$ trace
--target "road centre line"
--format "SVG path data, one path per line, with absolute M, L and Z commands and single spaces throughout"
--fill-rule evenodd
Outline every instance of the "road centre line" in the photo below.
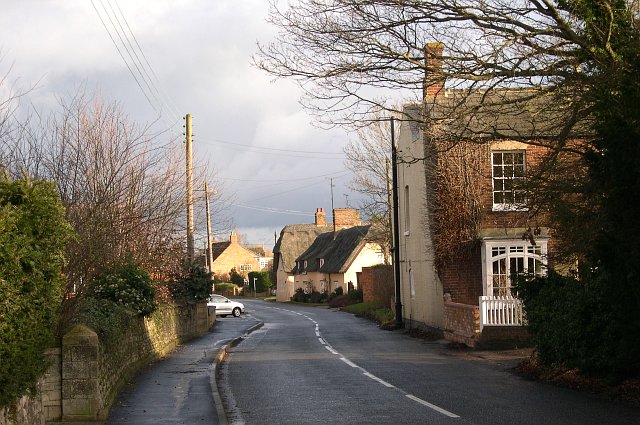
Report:
M 394 389 L 405 395 L 409 399 L 442 414 L 451 418 L 460 418 L 460 416 L 447 410 L 417 397 L 391 384 L 372 374 L 363 368 L 352 362 L 345 357 L 340 357 L 341 361 L 350 366 L 361 370 L 365 376 L 385 386 L 385 387 Z M 320 342 L 327 350 L 336 355 L 340 355 L 340 353 L 334 349 L 327 341 L 320 337 L 319 323 L 306 315 L 296 312 L 290 310 L 282 309 L 284 311 L 289 311 L 307 318 L 315 324 L 315 332 Z
M 333 354 L 336 355 L 340 354 L 331 347 L 327 345 L 325 345 L 325 348 Z
M 342 357 L 339 359 L 348 365 L 354 368 L 360 368 L 359 366 L 350 361 L 344 357 Z
M 395 386 L 387 382 L 368 372 L 364 372 L 364 375 L 372 379 L 389 388 L 396 388 Z
M 444 409 L 430 403 L 410 394 L 406 394 L 406 397 L 423 405 L 432 409 L 449 417 L 454 418 L 459 418 L 461 417 L 457 415 Z

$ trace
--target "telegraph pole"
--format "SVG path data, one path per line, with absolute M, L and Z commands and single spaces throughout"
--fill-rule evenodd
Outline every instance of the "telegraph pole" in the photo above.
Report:
M 387 194 L 388 212 L 387 216 L 389 229 L 389 239 L 390 249 L 393 244 L 394 242 L 393 236 L 394 234 L 393 227 L 393 205 L 392 200 L 391 175 L 390 160 L 386 158 L 386 178 Z M 385 253 L 385 264 L 389 264 L 387 262 L 391 260 L 391 253 Z
M 212 233 L 210 216 L 209 193 L 208 188 L 208 184 L 209 183 L 205 182 L 205 193 L 206 209 L 207 231 L 207 262 L 209 269 L 209 273 L 213 273 L 212 266 L 213 261 L 212 254 Z
M 393 226 L 393 257 L 394 269 L 395 291 L 395 302 L 396 316 L 395 323 L 397 327 L 402 327 L 403 323 L 402 314 L 401 293 L 400 270 L 399 228 L 398 195 L 397 157 L 397 152 L 395 140 L 394 118 L 391 116 L 391 132 L 392 154 L 391 162 L 392 174 Z
M 186 154 L 186 194 L 187 216 L 187 261 L 190 267 L 194 261 L 194 220 L 193 197 L 193 178 L 192 155 L 192 123 L 191 114 L 187 114 L 185 118 Z

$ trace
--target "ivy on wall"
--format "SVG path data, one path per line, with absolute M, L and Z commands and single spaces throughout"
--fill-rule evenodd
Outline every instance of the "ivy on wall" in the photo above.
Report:
M 62 297 L 63 279 L 61 271 L 64 264 L 64 248 L 72 233 L 64 217 L 64 211 L 53 183 L 38 180 L 32 181 L 28 179 L 12 181 L 0 175 L 0 406 L 6 406 L 19 396 L 33 393 L 37 380 L 48 368 L 42 353 L 53 344 L 58 311 Z

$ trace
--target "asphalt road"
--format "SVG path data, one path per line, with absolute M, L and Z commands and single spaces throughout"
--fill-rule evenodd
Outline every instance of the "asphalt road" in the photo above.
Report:
M 170 356 L 151 365 L 138 373 L 119 395 L 110 412 L 106 424 L 113 425 L 127 424 L 131 425 L 196 424 L 219 424 L 218 416 L 211 390 L 211 368 L 214 358 L 222 345 L 241 335 L 248 329 L 256 324 L 256 320 L 244 314 L 241 318 L 218 318 L 213 332 L 193 340 L 177 348 Z
M 264 326 L 252 333 L 230 352 L 221 367 L 218 383 L 230 424 L 240 425 L 283 424 L 488 424 L 530 425 L 549 424 L 640 424 L 640 409 L 601 399 L 595 396 L 524 380 L 491 362 L 472 361 L 453 355 L 440 343 L 411 338 L 398 331 L 381 331 L 371 322 L 340 311 L 302 306 L 249 301 L 245 303 L 252 316 L 264 322 Z

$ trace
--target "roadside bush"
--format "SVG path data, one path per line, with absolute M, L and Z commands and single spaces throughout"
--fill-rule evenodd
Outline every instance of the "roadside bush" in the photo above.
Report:
M 343 295 L 344 292 L 342 287 L 337 287 L 328 297 L 328 301 L 331 301 L 337 297 Z
M 56 327 L 64 282 L 61 272 L 64 262 L 64 249 L 72 234 L 71 229 L 64 217 L 64 211 L 54 184 L 48 182 L 23 180 L 11 181 L 3 177 L 0 170 L 0 407 L 12 403 L 16 397 L 26 394 L 33 394 L 37 380 L 48 368 L 43 356 L 44 351 L 54 344 L 54 331 Z
M 227 295 L 233 294 L 234 289 L 238 286 L 231 283 L 225 282 L 227 283 L 216 283 L 215 286 L 215 292 L 226 296 Z
M 109 343 L 115 343 L 127 329 L 131 318 L 137 314 L 134 311 L 123 305 L 107 299 L 98 299 L 90 297 L 84 297 L 79 306 L 78 312 L 71 322 L 82 324 L 88 326 L 95 331 L 102 342 Z
M 322 292 L 322 293 L 315 290 L 313 290 L 309 296 L 309 302 L 314 303 L 322 303 L 326 302 L 328 297 L 327 292 Z
M 362 289 L 349 289 L 348 294 L 349 300 L 353 303 L 361 303 L 363 300 L 363 294 Z
M 100 300 L 107 300 L 119 304 L 132 310 L 138 314 L 144 316 L 150 315 L 157 307 L 155 300 L 155 289 L 152 284 L 152 280 L 148 273 L 138 265 L 132 262 L 115 265 L 107 269 L 96 275 L 90 284 L 86 296 Z
M 213 284 L 211 278 L 211 274 L 206 272 L 203 268 L 197 267 L 193 267 L 188 270 L 186 275 L 177 279 L 170 283 L 169 287 L 175 299 L 178 299 L 190 301 L 198 301 L 207 299 L 212 291 Z
M 231 268 L 229 276 L 229 280 L 236 285 L 242 287 L 244 286 L 244 277 L 240 274 L 237 272 L 235 268 Z
M 270 272 L 249 272 L 248 276 L 249 284 L 249 288 L 254 291 L 254 278 L 255 280 L 255 292 L 264 292 L 269 290 L 273 285 Z
M 291 298 L 291 301 L 297 302 L 301 302 L 305 303 L 309 301 L 310 296 L 304 292 L 305 291 L 301 288 L 297 288 L 294 294 Z
M 594 273 L 580 281 L 570 277 L 562 276 L 550 270 L 547 277 L 519 277 L 517 285 L 518 294 L 523 299 L 530 331 L 536 346 L 540 362 L 547 365 L 560 364 L 590 372 L 606 373 L 614 378 L 636 374 L 640 371 L 640 344 L 638 330 L 626 329 L 626 322 L 622 320 L 610 301 L 612 297 L 619 296 L 607 290 L 607 277 L 600 273 Z
M 350 304 L 351 304 L 351 302 L 347 294 L 341 294 L 343 295 L 334 296 L 328 303 L 329 306 L 333 308 L 338 308 L 346 306 Z

